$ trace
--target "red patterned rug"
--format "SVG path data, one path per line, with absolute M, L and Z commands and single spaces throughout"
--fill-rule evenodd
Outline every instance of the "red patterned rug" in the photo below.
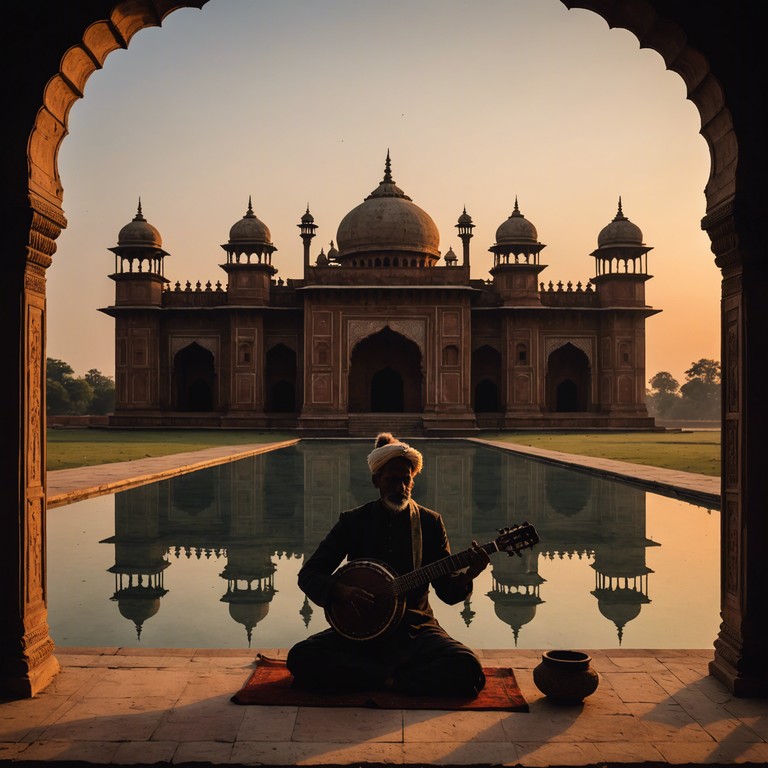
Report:
M 322 694 L 303 690 L 292 686 L 293 678 L 282 660 L 272 659 L 258 655 L 255 671 L 251 674 L 243 687 L 231 699 L 234 703 L 247 705 L 325 707 L 356 707 L 390 709 L 486 710 L 498 710 L 520 712 L 528 712 L 528 706 L 517 685 L 513 670 L 509 668 L 485 667 L 486 685 L 477 697 L 471 699 L 424 696 L 411 696 L 388 690 L 366 692 Z

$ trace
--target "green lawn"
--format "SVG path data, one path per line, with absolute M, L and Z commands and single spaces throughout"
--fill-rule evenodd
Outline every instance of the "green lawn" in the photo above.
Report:
M 238 430 L 124 430 L 55 428 L 48 430 L 47 470 L 55 470 L 126 461 L 196 450 L 219 445 L 235 445 L 274 442 L 293 439 L 293 435 L 285 433 Z
M 719 477 L 721 464 L 720 449 L 720 430 L 715 431 L 641 432 L 616 433 L 612 432 L 576 433 L 523 432 L 483 433 L 483 438 L 496 440 L 569 453 L 617 460 Z
M 682 432 L 611 432 L 577 433 L 523 432 L 483 433 L 481 437 L 570 453 L 607 458 L 715 476 L 720 475 L 720 431 Z M 273 433 L 243 430 L 229 431 L 203 430 L 114 430 L 57 428 L 48 430 L 48 469 L 53 470 L 132 460 L 200 449 L 213 446 L 274 442 L 295 438 L 291 433 Z

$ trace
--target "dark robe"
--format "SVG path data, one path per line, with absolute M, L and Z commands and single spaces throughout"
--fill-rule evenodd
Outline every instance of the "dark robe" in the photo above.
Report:
M 405 616 L 397 627 L 383 637 L 364 641 L 347 639 L 331 628 L 296 644 L 288 654 L 288 665 L 298 685 L 326 691 L 372 689 L 391 683 L 397 689 L 414 694 L 475 695 L 485 683 L 480 662 L 471 650 L 448 635 L 435 619 L 429 603 L 429 583 L 407 592 Z M 411 523 L 409 509 L 394 513 L 377 500 L 341 514 L 339 520 L 301 569 L 298 579 L 300 588 L 321 608 L 328 604 L 335 579 L 332 574 L 343 561 L 365 558 L 383 561 L 400 576 L 414 569 L 411 539 Z M 421 529 L 421 565 L 427 565 L 451 554 L 444 523 L 438 513 L 417 505 Z M 432 586 L 440 599 L 451 605 L 463 601 L 471 592 L 471 583 L 453 572 L 435 580 Z

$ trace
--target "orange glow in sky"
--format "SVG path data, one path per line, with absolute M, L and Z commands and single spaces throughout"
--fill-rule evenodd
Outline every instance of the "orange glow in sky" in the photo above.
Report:
M 296 226 L 308 203 L 318 226 L 311 257 L 334 241 L 339 221 L 379 184 L 389 148 L 395 182 L 434 219 L 441 233 L 441 251 L 462 251 L 454 225 L 464 206 L 473 218 L 472 277 L 487 278 L 496 228 L 511 214 L 516 198 L 544 244 L 542 281 L 585 283 L 593 274 L 598 232 L 614 217 L 620 195 L 625 215 L 640 227 L 650 251 L 647 303 L 664 311 L 647 321 L 646 379 L 664 369 L 684 383 L 684 370 L 701 357 L 719 359 L 719 272 L 701 227 L 710 162 L 698 115 L 679 76 L 666 70 L 658 53 L 640 49 L 637 38 L 588 11 L 568 10 L 557 0 L 390 0 L 376 3 L 347 0 L 212 0 L 201 10 L 184 9 L 168 16 L 161 27 L 139 31 L 126 50 L 113 53 L 87 83 L 84 98 L 73 107 L 59 158 L 68 228 L 62 233 L 49 277 L 49 330 L 47 356 L 66 360 L 79 376 L 93 368 L 114 376 L 114 320 L 96 310 L 114 302 L 113 255 L 119 229 L 133 218 L 140 196 L 145 217 L 160 231 L 167 252 L 165 275 L 173 282 L 225 282 L 223 244 L 252 197 L 254 212 L 271 229 L 279 278 L 301 278 L 302 245 Z

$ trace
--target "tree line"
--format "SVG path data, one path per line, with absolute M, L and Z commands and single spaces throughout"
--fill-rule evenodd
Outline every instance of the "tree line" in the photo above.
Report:
M 701 358 L 685 371 L 686 382 L 682 385 L 668 372 L 662 370 L 649 379 L 650 389 L 646 391 L 646 402 L 650 415 L 664 420 L 719 420 L 721 413 L 720 407 L 721 397 L 721 365 L 719 361 Z
M 650 415 L 664 420 L 716 420 L 720 418 L 721 366 L 717 360 L 701 358 L 685 371 L 686 381 L 682 386 L 669 372 L 660 371 L 648 380 L 651 388 L 646 391 L 646 402 Z M 76 377 L 71 366 L 62 360 L 47 358 L 47 415 L 101 415 L 114 412 L 115 390 L 114 380 L 95 369 L 90 369 L 83 377 Z
M 114 380 L 95 369 L 91 369 L 83 377 L 75 377 L 73 367 L 59 359 L 47 358 L 46 395 L 46 411 L 48 415 L 102 415 L 112 413 L 114 409 L 115 397 L 115 387 Z

